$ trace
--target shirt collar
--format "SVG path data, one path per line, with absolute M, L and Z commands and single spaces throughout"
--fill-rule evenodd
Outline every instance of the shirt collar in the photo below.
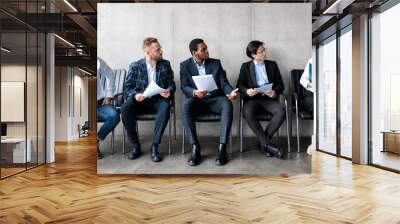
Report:
M 201 65 L 198 64 L 194 58 L 192 58 L 194 62 L 197 66 L 204 66 L 205 65 L 205 61 L 204 59 Z
M 153 66 L 145 59 L 146 65 L 148 68 L 155 69 L 155 67 L 151 67 Z
M 264 61 L 257 62 L 256 60 L 253 60 L 253 63 L 256 65 L 264 65 L 265 64 Z

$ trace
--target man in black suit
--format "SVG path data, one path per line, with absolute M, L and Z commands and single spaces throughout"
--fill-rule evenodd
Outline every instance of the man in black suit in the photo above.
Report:
M 284 89 L 284 85 L 282 79 L 277 63 L 266 59 L 266 50 L 263 43 L 255 40 L 250 42 L 247 47 L 246 52 L 247 56 L 253 60 L 251 60 L 242 64 L 237 84 L 240 92 L 244 98 L 244 117 L 252 130 L 256 135 L 261 146 L 260 151 L 268 157 L 273 156 L 280 158 L 282 158 L 284 154 L 283 150 L 275 147 L 271 143 L 271 139 L 274 133 L 279 129 L 285 118 L 284 107 L 279 103 L 278 98 Z M 272 114 L 272 118 L 264 131 L 260 123 L 256 118 L 256 115 L 265 112 Z M 272 84 L 272 89 L 259 94 L 255 88 L 261 87 L 268 84 Z
M 209 113 L 209 112 L 221 115 L 219 149 L 219 154 L 216 160 L 216 165 L 224 165 L 228 162 L 228 158 L 226 150 L 226 145 L 228 141 L 232 122 L 233 112 L 233 106 L 231 102 L 237 98 L 238 90 L 234 90 L 226 78 L 226 73 L 221 64 L 220 60 L 209 58 L 207 46 L 202 39 L 195 39 L 190 42 L 189 47 L 192 57 L 180 63 L 180 74 L 181 88 L 186 98 L 182 105 L 182 119 L 192 147 L 192 152 L 188 162 L 189 165 L 194 166 L 198 165 L 201 160 L 200 145 L 198 141 L 194 117 L 196 114 Z M 212 74 L 218 88 L 210 92 L 197 88 L 193 80 L 192 76 L 205 75 Z
M 151 151 L 151 159 L 155 162 L 160 162 L 163 158 L 158 151 L 158 147 L 169 119 L 171 105 L 170 98 L 176 89 L 175 85 L 173 72 L 169 61 L 163 59 L 162 54 L 161 46 L 156 38 L 149 37 L 144 39 L 143 46 L 145 57 L 130 64 L 128 74 L 124 86 L 124 91 L 125 103 L 121 106 L 122 120 L 127 132 L 129 138 L 133 145 L 132 149 L 128 154 L 128 159 L 137 159 L 141 154 L 141 148 L 136 130 L 137 121 L 136 120 L 136 115 L 144 113 L 156 113 L 155 126 Z M 147 98 L 143 93 L 147 87 L 152 81 L 165 90 L 158 95 Z

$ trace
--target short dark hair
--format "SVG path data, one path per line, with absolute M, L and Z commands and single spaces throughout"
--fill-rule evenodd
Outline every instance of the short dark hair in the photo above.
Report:
M 143 48 L 144 50 L 147 46 L 148 47 L 153 43 L 158 43 L 158 42 L 157 38 L 152 37 L 148 37 L 144 39 L 143 42 Z
M 247 46 L 246 50 L 246 54 L 249 58 L 253 59 L 252 54 L 257 54 L 257 51 L 258 47 L 259 47 L 265 43 L 262 42 L 257 40 L 253 40 L 252 42 L 251 40 Z
M 204 43 L 204 40 L 199 38 L 195 38 L 197 39 L 193 39 L 189 44 L 189 49 L 191 54 L 193 54 L 193 51 L 197 51 L 198 44 L 203 43 Z

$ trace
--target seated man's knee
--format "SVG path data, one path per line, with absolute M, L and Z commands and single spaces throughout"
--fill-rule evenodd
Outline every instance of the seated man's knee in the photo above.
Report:
M 275 113 L 274 112 L 274 116 L 278 116 L 280 118 L 284 120 L 285 118 L 285 108 L 281 105 L 280 104 L 278 108 L 277 106 Z
M 243 114 L 246 119 L 250 118 L 254 116 L 255 116 L 254 110 L 251 106 L 247 105 L 248 106 L 244 106 L 243 110 Z
M 190 112 L 191 109 L 194 102 L 194 99 L 192 98 L 186 98 L 183 102 L 181 106 L 181 109 L 183 113 L 186 112 Z
M 165 113 L 169 113 L 170 109 L 171 109 L 171 105 L 169 101 L 168 100 L 165 100 L 161 101 L 159 108 L 159 110 L 160 110 Z
M 225 110 L 233 111 L 233 105 L 231 101 L 225 97 L 223 101 L 222 99 L 222 108 Z

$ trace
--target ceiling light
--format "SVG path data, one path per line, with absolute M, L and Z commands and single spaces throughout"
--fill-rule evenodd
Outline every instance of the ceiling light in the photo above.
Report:
M 68 0 L 64 0 L 64 3 L 68 5 L 73 11 L 78 12 L 78 11 Z
M 1 51 L 3 51 L 7 53 L 10 53 L 12 51 L 4 47 L 1 47 Z
M 79 70 L 84 73 L 91 76 L 92 74 L 89 72 L 85 70 L 78 67 L 78 71 Z
M 75 48 L 75 45 L 65 39 L 60 36 L 56 34 L 54 34 L 55 36 L 56 37 L 68 45 L 74 48 Z

